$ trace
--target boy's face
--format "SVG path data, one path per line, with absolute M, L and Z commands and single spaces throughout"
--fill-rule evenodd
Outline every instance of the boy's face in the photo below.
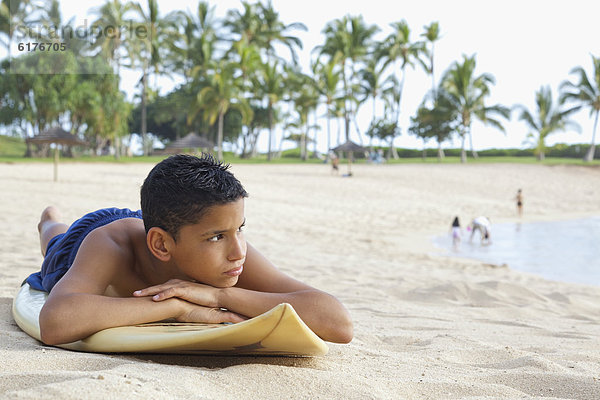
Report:
M 211 207 L 198 223 L 183 226 L 180 230 L 178 239 L 171 254 L 179 270 L 190 278 L 199 282 L 216 287 L 229 287 L 234 286 L 243 270 L 247 247 L 242 228 L 245 222 L 244 211 L 244 198 L 234 202 Z

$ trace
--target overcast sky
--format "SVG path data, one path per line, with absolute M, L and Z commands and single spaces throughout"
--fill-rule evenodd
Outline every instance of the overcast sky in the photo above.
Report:
M 272 0 L 284 23 L 303 22 L 308 28 L 308 32 L 297 31 L 296 35 L 303 41 L 304 47 L 300 54 L 306 72 L 311 50 L 325 40 L 322 31 L 326 23 L 347 14 L 363 16 L 366 23 L 378 25 L 382 30 L 376 37 L 381 40 L 391 32 L 390 23 L 405 19 L 411 28 L 411 40 L 417 40 L 423 31 L 423 26 L 435 21 L 439 21 L 442 38 L 436 43 L 435 56 L 436 79 L 455 61 L 462 59 L 462 55 L 476 54 L 476 74 L 491 73 L 496 81 L 487 104 L 499 103 L 508 106 L 520 103 L 533 110 L 535 92 L 543 85 L 550 85 L 556 98 L 560 82 L 566 79 L 575 79 L 569 73 L 574 66 L 582 66 L 591 74 L 592 63 L 590 53 L 600 57 L 600 0 L 573 0 L 569 1 L 511 0 L 498 1 L 452 0 L 391 1 L 387 0 Z M 401 136 L 395 143 L 400 146 L 409 147 L 420 146 L 420 142 L 406 133 L 409 121 L 426 92 L 431 86 L 431 80 L 420 67 L 407 72 L 405 91 L 402 101 Z M 528 128 L 514 114 L 512 121 L 505 123 L 507 134 L 474 122 L 472 129 L 476 149 L 495 147 L 522 147 Z M 586 109 L 578 113 L 575 118 L 581 126 L 582 133 L 557 133 L 548 138 L 547 144 L 559 142 L 574 143 L 591 141 L 592 120 Z M 102 5 L 105 1 L 86 1 L 62 0 L 63 21 L 75 16 L 76 25 L 86 19 L 93 20 L 87 13 L 92 7 Z M 175 9 L 196 9 L 197 1 L 171 0 L 158 0 L 161 16 Z M 209 2 L 215 5 L 217 17 L 223 17 L 228 9 L 242 8 L 239 0 L 220 0 Z M 371 118 L 371 104 L 361 110 L 358 121 L 361 130 L 365 131 Z M 125 76 L 122 87 L 130 93 L 137 75 Z M 165 79 L 160 81 L 163 94 L 172 88 L 173 82 Z

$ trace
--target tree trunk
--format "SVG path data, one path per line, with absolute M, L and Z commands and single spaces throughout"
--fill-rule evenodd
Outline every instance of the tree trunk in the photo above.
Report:
M 344 112 L 345 130 L 345 134 L 346 142 L 349 141 L 349 137 L 350 121 L 349 115 L 346 109 Z M 346 108 L 346 105 L 343 106 Z
M 467 161 L 467 157 L 465 149 L 465 136 L 464 132 L 461 136 L 461 163 L 466 163 Z
M 120 160 L 121 152 L 121 139 L 116 132 L 115 132 L 113 136 L 115 152 L 115 160 Z
M 336 146 L 338 146 L 341 144 L 340 142 L 341 126 L 339 118 L 340 117 L 336 117 L 337 126 L 336 139 Z
M 258 152 L 257 146 L 258 138 L 260 131 L 261 130 L 257 129 L 256 132 L 252 131 L 251 142 L 251 147 L 250 158 L 254 158 L 257 156 Z
M 438 161 L 442 161 L 445 157 L 445 155 L 440 142 L 438 142 Z
M 304 131 L 301 135 L 300 147 L 301 159 L 302 161 L 306 161 L 307 157 L 306 152 L 307 154 L 306 147 L 307 137 L 307 133 L 305 132 Z
M 268 138 L 268 146 L 267 161 L 271 161 L 272 157 L 272 128 L 273 122 L 272 103 L 270 99 L 269 98 L 268 109 L 269 133 Z
M 353 123 L 354 121 L 355 128 L 357 132 L 359 138 L 359 142 L 361 146 L 365 146 L 364 145 L 361 132 L 360 131 L 355 115 L 357 114 L 354 114 Z
M 326 161 L 329 161 L 330 157 L 331 143 L 330 121 L 330 109 L 329 111 L 330 103 L 326 106 L 328 107 L 327 112 L 327 150 Z
M 590 162 L 594 159 L 595 151 L 595 138 L 598 119 L 598 117 L 600 110 L 597 110 L 596 113 L 592 136 L 591 145 L 583 160 L 586 162 Z
M 144 155 L 148 155 L 147 134 L 146 98 L 147 80 L 146 68 L 144 65 L 144 69 L 142 79 L 142 87 L 141 110 L 141 133 L 143 153 Z
M 283 149 L 282 150 L 283 143 L 285 139 L 285 135 L 286 134 L 282 133 L 279 145 L 277 156 L 278 159 L 282 157 L 282 153 Z
M 473 144 L 471 131 L 469 126 L 468 134 L 469 136 L 470 148 L 471 152 L 474 159 L 478 159 L 479 157 L 477 153 L 474 149 Z
M 349 116 L 347 104 L 347 99 L 349 96 L 348 88 L 348 84 L 346 78 L 345 63 L 345 59 L 342 63 L 342 74 L 345 98 L 344 99 L 344 115 L 345 129 L 345 133 L 346 143 L 349 139 L 350 120 Z
M 223 130 L 224 116 L 224 112 L 219 112 L 218 121 L 218 134 L 217 138 L 218 146 L 218 154 L 217 156 L 219 161 L 223 161 Z
M 393 136 L 390 142 L 390 148 L 392 155 L 394 159 L 399 159 L 399 156 L 397 151 L 394 145 L 394 138 Z
M 250 129 L 248 127 L 248 132 L 244 135 L 243 133 L 241 138 L 242 142 L 240 158 L 242 159 L 246 158 L 247 148 L 248 141 L 250 133 Z
M 313 151 L 312 158 L 318 158 L 318 131 L 316 127 L 317 125 L 317 113 L 315 108 L 314 114 L 315 122 L 314 134 Z

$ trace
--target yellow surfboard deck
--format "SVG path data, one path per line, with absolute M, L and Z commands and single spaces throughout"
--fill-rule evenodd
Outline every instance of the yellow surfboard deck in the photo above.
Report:
M 67 349 L 88 352 L 182 353 L 191 354 L 315 356 L 323 355 L 328 352 L 328 347 L 299 317 L 291 305 L 283 302 L 260 316 L 235 324 L 153 323 L 105 329 L 79 341 L 57 346 Z M 39 315 L 48 293 L 33 289 L 26 283 L 20 289 L 14 299 L 12 310 L 13 317 L 20 328 L 35 339 L 40 340 Z

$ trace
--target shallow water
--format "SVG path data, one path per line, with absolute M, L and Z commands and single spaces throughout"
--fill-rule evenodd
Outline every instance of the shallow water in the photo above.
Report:
M 492 243 L 488 245 L 481 245 L 479 233 L 475 233 L 472 242 L 468 241 L 471 233 L 464 229 L 461 244 L 454 250 L 450 235 L 434 236 L 433 241 L 436 246 L 446 250 L 445 255 L 472 258 L 495 264 L 506 264 L 513 269 L 536 274 L 548 279 L 560 281 L 588 284 L 600 286 L 600 216 L 583 219 L 549 222 L 493 224 L 491 230 Z

